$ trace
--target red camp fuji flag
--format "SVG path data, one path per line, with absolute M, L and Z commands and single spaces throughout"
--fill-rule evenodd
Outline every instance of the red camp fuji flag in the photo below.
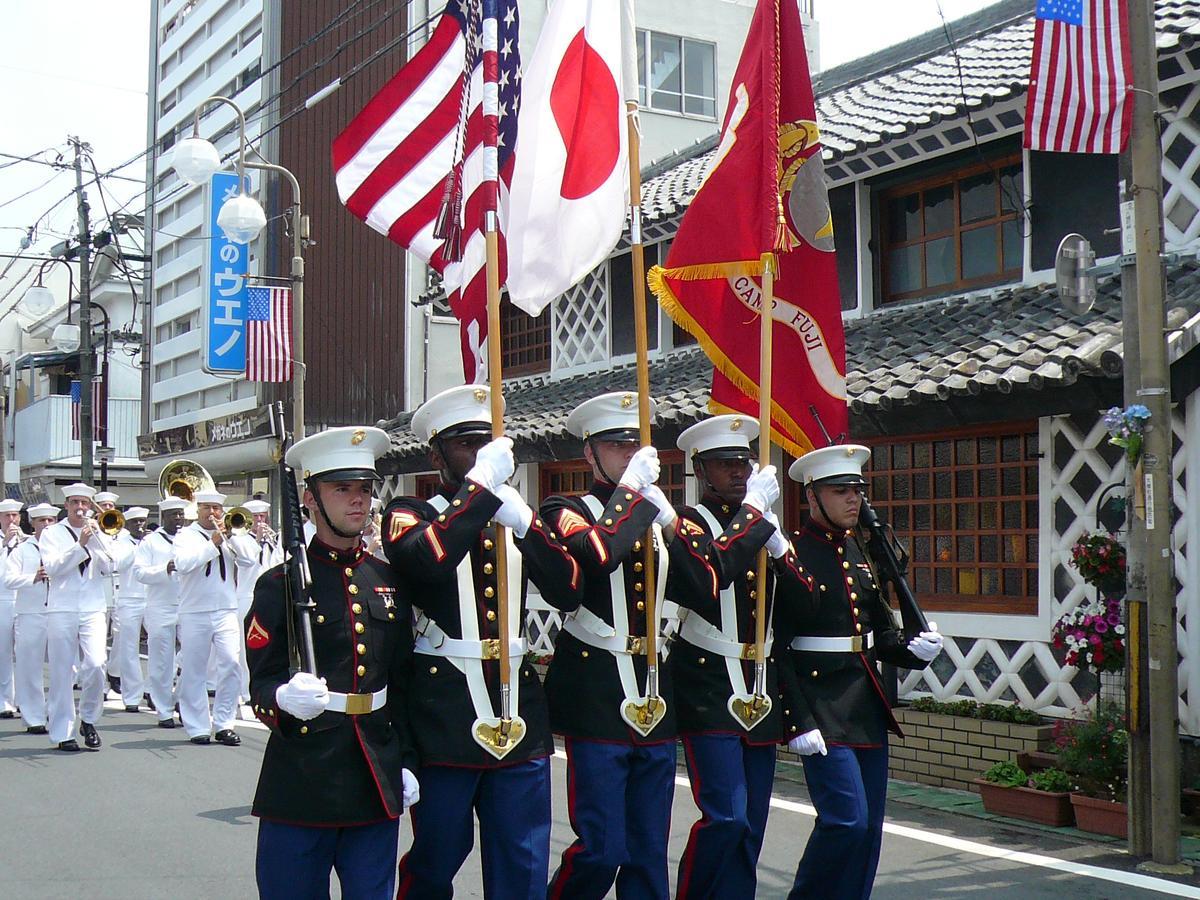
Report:
M 716 411 L 734 411 L 757 417 L 763 256 L 775 252 L 778 262 L 773 300 L 772 438 L 796 457 L 825 443 L 808 407 L 814 405 L 831 435 L 847 431 L 848 415 L 845 387 L 845 349 L 832 230 L 815 109 L 796 0 L 759 0 L 733 80 L 721 137 L 705 177 L 682 220 L 665 265 L 649 271 L 649 284 L 670 316 L 698 339 L 715 368 L 710 406 Z
M 514 171 L 509 193 L 507 286 L 513 302 L 531 315 L 538 316 L 551 300 L 571 287 L 606 258 L 620 237 L 628 200 L 628 159 L 621 84 L 621 0 L 559 0 L 552 6 L 525 74 Z

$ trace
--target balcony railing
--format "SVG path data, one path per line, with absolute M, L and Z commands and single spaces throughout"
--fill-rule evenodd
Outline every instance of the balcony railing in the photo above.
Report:
M 78 459 L 81 452 L 80 441 L 72 436 L 73 409 L 70 397 L 65 395 L 53 395 L 41 399 L 17 412 L 14 420 L 15 457 L 23 467 L 70 459 Z M 108 419 L 107 444 L 115 448 L 116 459 L 138 459 L 137 436 L 140 423 L 140 401 L 136 399 L 108 399 Z

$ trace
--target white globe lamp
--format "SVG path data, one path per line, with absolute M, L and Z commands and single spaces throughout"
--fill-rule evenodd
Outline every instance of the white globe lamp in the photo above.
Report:
M 222 206 L 218 214 L 217 223 L 229 241 L 240 244 L 247 244 L 256 239 L 266 225 L 266 215 L 261 205 L 253 198 L 245 194 L 238 194 L 227 200 Z
M 54 292 L 38 283 L 27 289 L 21 300 L 21 308 L 28 315 L 39 318 L 49 313 L 55 306 Z
M 171 165 L 182 180 L 193 185 L 207 182 L 221 166 L 220 157 L 216 147 L 209 141 L 198 137 L 189 137 L 178 142 L 173 149 Z
M 74 324 L 64 323 L 55 327 L 52 333 L 52 340 L 60 352 L 67 353 L 73 353 L 79 349 L 81 344 L 80 327 Z

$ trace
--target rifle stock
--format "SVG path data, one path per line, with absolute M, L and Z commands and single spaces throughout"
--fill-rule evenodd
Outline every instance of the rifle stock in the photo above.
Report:
M 889 537 L 885 524 L 881 522 L 865 496 L 862 501 L 859 520 L 860 526 L 866 530 L 868 536 L 866 551 L 874 567 L 881 589 L 890 586 L 898 599 L 905 636 L 910 639 L 920 632 L 929 630 L 928 622 L 905 578 L 905 569 Z

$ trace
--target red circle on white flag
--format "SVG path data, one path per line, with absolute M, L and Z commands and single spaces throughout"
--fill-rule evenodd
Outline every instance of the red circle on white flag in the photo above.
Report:
M 588 44 L 582 28 L 567 48 L 554 79 L 550 94 L 551 111 L 563 141 L 566 157 L 560 192 L 565 199 L 579 199 L 592 193 L 608 180 L 619 158 L 621 117 L 619 93 L 612 72 L 602 56 Z

